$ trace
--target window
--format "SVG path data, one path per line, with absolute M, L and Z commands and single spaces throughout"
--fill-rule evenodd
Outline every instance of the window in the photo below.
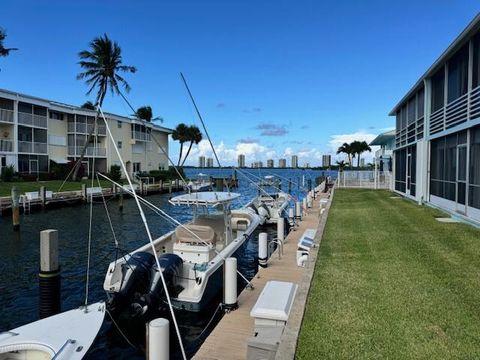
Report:
M 432 86 L 432 94 L 431 109 L 432 113 L 444 107 L 444 79 L 445 75 L 444 66 L 431 78 Z
M 134 162 L 133 165 L 133 172 L 136 173 L 141 172 L 141 163 L 139 162 Z
M 50 119 L 60 120 L 64 120 L 64 114 L 59 112 L 53 111 L 49 111 L 49 115 Z
M 51 145 L 62 146 L 66 146 L 66 137 L 64 136 L 52 135 L 48 135 L 49 144 Z
M 117 121 L 117 128 L 122 128 L 122 122 L 121 121 Z
M 417 96 L 417 119 L 419 119 L 424 116 L 424 96 L 425 92 L 423 87 L 418 93 Z
M 416 118 L 416 100 L 415 96 L 408 101 L 407 106 L 407 117 L 408 125 L 409 125 L 415 122 Z
M 47 115 L 47 108 L 38 106 L 34 106 L 34 114 L 37 115 L 46 117 Z
M 122 141 L 118 141 L 117 144 L 118 149 L 122 149 Z
M 143 143 L 137 143 L 132 145 L 132 153 L 136 154 L 140 154 L 144 153 L 144 148 Z
M 407 123 L 407 107 L 406 105 L 402 107 L 401 112 L 401 127 L 402 129 L 406 127 Z
M 18 105 L 18 111 L 24 113 L 32 114 L 32 105 L 27 103 L 21 102 L 19 102 Z
M 11 100 L 6 99 L 2 98 L 0 98 L 0 107 L 1 109 L 14 110 L 14 102 Z
M 469 47 L 467 42 L 448 62 L 448 102 L 454 101 L 458 98 L 467 93 L 468 81 L 468 69 Z
M 479 33 L 473 37 L 473 88 L 480 86 L 480 33 Z

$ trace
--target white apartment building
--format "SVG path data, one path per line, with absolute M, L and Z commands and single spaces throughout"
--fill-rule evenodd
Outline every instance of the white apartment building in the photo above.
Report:
M 199 156 L 199 160 L 198 165 L 199 168 L 205 168 L 206 163 L 206 159 L 205 156 Z
M 212 168 L 214 165 L 213 158 L 207 158 L 206 161 L 206 167 L 208 168 Z
M 268 159 L 267 162 L 267 168 L 273 168 L 274 166 L 274 160 L 272 159 Z
M 286 168 L 286 159 L 279 159 L 278 162 L 278 168 Z
M 50 171 L 51 161 L 61 164 L 78 159 L 90 131 L 95 125 L 95 111 L 2 89 L 0 89 L 0 170 L 12 164 L 17 172 L 35 174 Z M 133 172 L 168 169 L 168 157 L 152 139 L 152 135 L 168 155 L 168 136 L 173 130 L 158 125 L 119 115 L 105 113 L 110 128 L 129 173 Z M 94 162 L 97 171 L 108 172 L 111 165 L 120 164 L 111 140 L 108 136 L 103 119 L 99 118 L 95 135 L 85 151 L 84 168 L 88 174 Z
M 322 155 L 322 167 L 326 167 L 327 168 L 331 166 L 331 155 L 327 155 L 329 154 L 325 155 Z
M 296 155 L 292 155 L 291 160 L 291 167 L 294 168 L 298 168 L 298 156 Z

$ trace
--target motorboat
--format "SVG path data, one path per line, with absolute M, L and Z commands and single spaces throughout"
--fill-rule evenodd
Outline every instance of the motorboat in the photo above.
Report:
M 48 360 L 52 359 L 65 360 L 75 360 L 83 358 L 94 341 L 102 325 L 106 310 L 104 301 L 68 311 L 33 322 L 8 331 L 0 333 L 0 360 Z
M 110 264 L 103 284 L 109 299 L 108 304 L 112 312 L 130 317 L 147 316 L 147 312 L 156 311 L 164 302 L 165 296 L 155 258 L 158 256 L 162 273 L 165 280 L 172 303 L 175 308 L 196 312 L 205 308 L 222 289 L 223 265 L 227 258 L 233 256 L 239 247 L 250 237 L 261 221 L 261 217 L 250 206 L 234 210 L 231 209 L 232 202 L 241 196 L 237 193 L 225 192 L 196 192 L 175 196 L 169 200 L 172 205 L 189 207 L 193 215 L 192 221 L 178 225 L 176 229 L 154 240 L 155 255 L 153 254 L 151 244 L 147 244 Z
M 262 219 L 262 224 L 276 224 L 279 218 L 284 216 L 284 213 L 289 203 L 290 195 L 281 190 L 281 181 L 273 175 L 267 175 L 255 184 L 258 189 L 258 196 L 246 205 L 255 211 Z
M 191 192 L 199 192 L 203 191 L 210 190 L 213 185 L 210 176 L 206 174 L 200 173 L 199 173 L 196 178 L 197 179 L 192 180 L 187 183 L 187 187 L 190 191 Z

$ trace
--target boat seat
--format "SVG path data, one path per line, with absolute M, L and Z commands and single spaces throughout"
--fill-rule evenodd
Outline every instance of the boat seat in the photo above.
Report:
M 203 244 L 203 242 L 196 237 L 197 236 L 204 241 L 204 242 L 215 245 L 216 241 L 216 235 L 212 227 L 208 226 L 192 224 L 185 224 L 185 225 L 177 227 L 175 231 L 175 237 L 178 243 L 190 243 Z

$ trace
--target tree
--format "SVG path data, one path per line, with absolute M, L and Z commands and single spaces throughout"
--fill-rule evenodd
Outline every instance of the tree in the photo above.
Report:
M 183 167 L 184 164 L 191 150 L 192 146 L 195 143 L 197 146 L 199 143 L 203 138 L 203 136 L 199 128 L 195 125 L 192 125 L 188 127 L 187 136 L 187 141 L 190 141 L 190 144 L 184 159 L 181 165 Z
M 337 150 L 336 154 L 344 153 L 347 155 L 350 166 L 352 165 L 352 157 L 354 157 L 354 153 L 352 151 L 351 144 L 345 143 L 343 143 Z
M 183 123 L 179 123 L 176 127 L 173 132 L 172 135 L 173 140 L 176 140 L 180 142 L 180 150 L 178 162 L 177 166 L 180 166 L 183 150 L 183 144 L 188 141 L 189 141 L 188 134 L 189 136 L 189 126 Z
M 112 94 L 118 94 L 124 97 L 120 89 L 121 85 L 127 93 L 131 90 L 127 81 L 118 73 L 136 73 L 136 68 L 132 66 L 123 65 L 122 58 L 121 49 L 117 42 L 113 41 L 105 34 L 103 36 L 97 37 L 92 40 L 89 45 L 90 49 L 81 51 L 79 54 L 80 61 L 78 63 L 84 71 L 77 75 L 77 80 L 84 79 L 86 84 L 90 87 L 86 94 L 89 95 L 96 89 L 97 92 L 95 105 L 100 109 L 107 91 L 109 88 Z M 86 142 L 82 149 L 78 163 L 83 160 L 87 147 L 91 140 L 94 129 L 93 126 L 88 135 Z M 73 181 L 77 177 L 77 167 L 73 175 Z M 99 114 L 97 111 L 96 121 Z
M 5 40 L 7 35 L 6 31 L 2 28 L 0 28 L 0 57 L 5 57 L 9 55 L 11 51 L 19 50 L 17 49 L 19 48 L 5 48 L 4 43 Z
M 341 161 L 336 161 L 336 165 L 337 164 L 340 171 L 344 171 L 343 170 L 346 164 L 345 163 L 342 159 Z
M 82 109 L 95 110 L 95 106 L 91 101 L 87 101 L 82 105 L 81 106 Z
M 361 154 L 367 151 L 370 152 L 371 150 L 370 146 L 368 144 L 366 141 L 353 141 L 350 145 L 351 149 L 353 153 L 358 155 L 357 158 L 357 167 L 361 166 L 360 165 L 360 162 Z
M 157 117 L 153 118 L 153 112 L 151 107 L 149 106 L 142 106 L 137 109 L 135 114 L 133 115 L 140 119 L 148 122 L 157 121 L 163 122 L 163 118 L 159 117 Z

